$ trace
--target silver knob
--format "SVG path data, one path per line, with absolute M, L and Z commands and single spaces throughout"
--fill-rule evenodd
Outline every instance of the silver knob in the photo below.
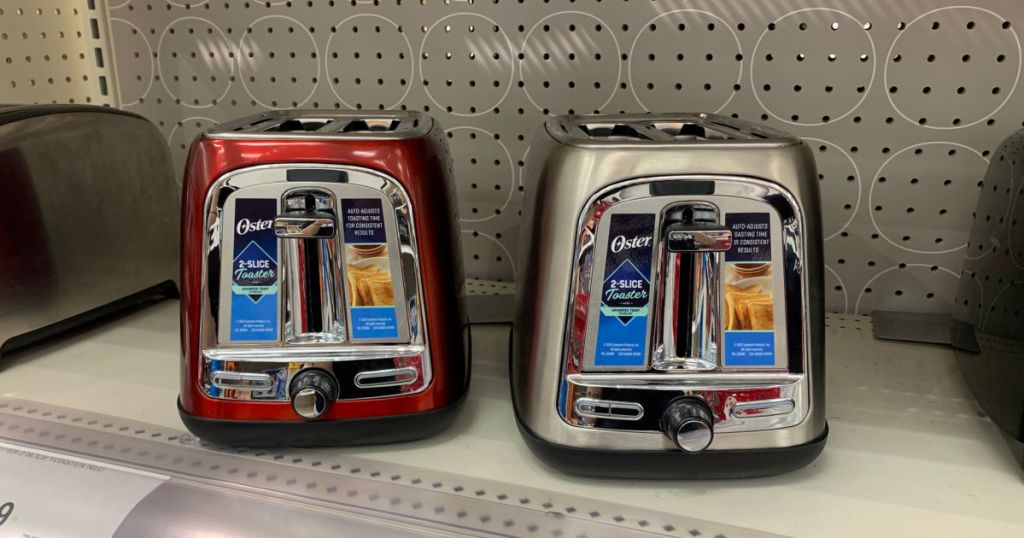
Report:
M 327 400 L 323 392 L 312 388 L 306 388 L 300 390 L 293 396 L 292 401 L 293 407 L 297 414 L 307 419 L 313 419 L 318 417 L 326 411 L 327 405 Z
M 675 434 L 675 443 L 683 450 L 689 452 L 700 452 L 709 446 L 713 438 L 713 432 L 711 426 L 706 422 L 702 420 L 688 420 L 681 425 Z
M 304 419 L 311 420 L 320 417 L 338 397 L 338 390 L 337 383 L 327 372 L 313 369 L 301 372 L 294 377 L 290 386 L 290 391 L 293 410 Z
M 685 397 L 673 401 L 665 408 L 660 421 L 661 428 L 664 434 L 682 450 L 689 453 L 701 452 L 709 446 L 713 439 L 713 428 L 714 420 L 710 408 L 702 399 L 691 397 Z

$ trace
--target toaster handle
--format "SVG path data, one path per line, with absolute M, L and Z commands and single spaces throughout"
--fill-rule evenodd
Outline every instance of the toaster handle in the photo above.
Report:
M 325 239 L 334 237 L 337 225 L 335 217 L 329 213 L 316 211 L 297 210 L 293 211 L 287 211 L 277 216 L 273 223 L 275 235 L 280 238 Z
M 654 365 L 656 369 L 682 368 L 704 370 L 715 368 L 717 334 L 718 286 L 718 252 L 728 251 L 732 246 L 732 230 L 718 224 L 718 211 L 712 206 L 693 204 L 678 207 L 669 211 L 662 231 L 664 250 L 664 287 L 662 343 L 665 352 L 662 360 Z
M 286 284 L 284 292 L 287 302 L 286 340 L 290 343 L 323 343 L 344 341 L 345 335 L 339 286 L 343 281 L 337 262 L 339 255 L 336 237 L 337 221 L 334 196 L 330 192 L 316 189 L 301 189 L 287 194 L 283 201 L 286 209 L 273 220 L 274 235 L 283 239 L 284 256 L 283 263 Z
M 675 223 L 666 227 L 665 233 L 666 249 L 670 252 L 721 252 L 728 251 L 732 246 L 732 230 L 726 227 Z

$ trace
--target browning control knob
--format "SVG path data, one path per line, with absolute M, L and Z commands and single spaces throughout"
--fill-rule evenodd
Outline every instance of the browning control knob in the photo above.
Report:
M 661 428 L 665 435 L 684 451 L 690 453 L 700 452 L 709 446 L 713 438 L 713 427 L 714 421 L 710 408 L 704 401 L 697 398 L 680 398 L 673 401 L 665 408 L 660 421 Z
M 290 386 L 290 390 L 292 405 L 295 412 L 306 420 L 312 420 L 323 414 L 338 397 L 338 385 L 331 375 L 322 370 L 310 369 L 298 373 L 293 379 Z

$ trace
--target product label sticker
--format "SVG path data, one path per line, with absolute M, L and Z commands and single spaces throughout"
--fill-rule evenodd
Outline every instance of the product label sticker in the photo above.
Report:
M 398 338 L 399 334 L 393 279 L 391 272 L 391 253 L 388 245 L 382 201 L 376 198 L 341 199 L 342 213 L 342 222 L 345 244 L 347 290 L 350 324 L 350 335 L 353 340 Z
M 9 537 L 104 536 L 121 536 L 126 521 L 130 521 L 145 510 L 135 512 L 140 503 L 169 480 L 167 476 L 58 452 L 0 442 L 0 523 L 0 536 Z
M 727 366 L 773 366 L 775 361 L 774 342 L 774 331 L 725 331 L 725 353 Z
M 724 363 L 725 367 L 742 366 L 775 366 L 775 354 L 773 272 L 771 242 L 770 215 L 766 213 L 728 213 L 725 217 L 726 226 L 733 231 L 733 247 L 726 252 L 723 273 L 725 307 L 724 328 Z
M 731 229 L 733 238 L 733 247 L 726 254 L 726 262 L 745 262 L 764 261 L 771 262 L 771 248 L 770 217 L 769 213 L 727 213 L 725 219 L 726 226 Z
M 277 199 L 268 198 L 244 198 L 235 200 L 234 239 L 234 249 L 231 270 L 231 311 L 230 336 L 233 341 L 270 341 L 278 339 L 278 242 L 273 230 L 273 220 L 277 212 Z
M 651 276 L 654 226 L 655 218 L 654 214 L 621 214 L 611 214 L 597 334 L 594 365 L 600 367 L 615 367 L 644 366 L 647 362 L 647 329 L 650 306 Z

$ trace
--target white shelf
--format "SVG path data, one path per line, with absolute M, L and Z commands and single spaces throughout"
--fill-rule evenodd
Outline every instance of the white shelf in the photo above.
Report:
M 291 452 L 352 458 L 447 475 L 549 491 L 552 497 L 577 496 L 764 531 L 800 536 L 1024 536 L 1024 491 L 1022 475 L 995 425 L 983 416 L 960 379 L 949 348 L 873 340 L 869 317 L 832 315 L 828 320 L 827 360 L 829 441 L 821 457 L 807 468 L 781 476 L 750 480 L 710 481 L 655 481 L 586 479 L 560 473 L 539 462 L 520 439 L 511 407 L 507 377 L 507 326 L 474 326 L 474 366 L 469 398 L 452 428 L 435 437 L 407 444 Z M 165 302 L 93 331 L 12 357 L 0 376 L 0 395 L 113 416 L 182 431 L 175 404 L 179 368 L 177 303 Z

